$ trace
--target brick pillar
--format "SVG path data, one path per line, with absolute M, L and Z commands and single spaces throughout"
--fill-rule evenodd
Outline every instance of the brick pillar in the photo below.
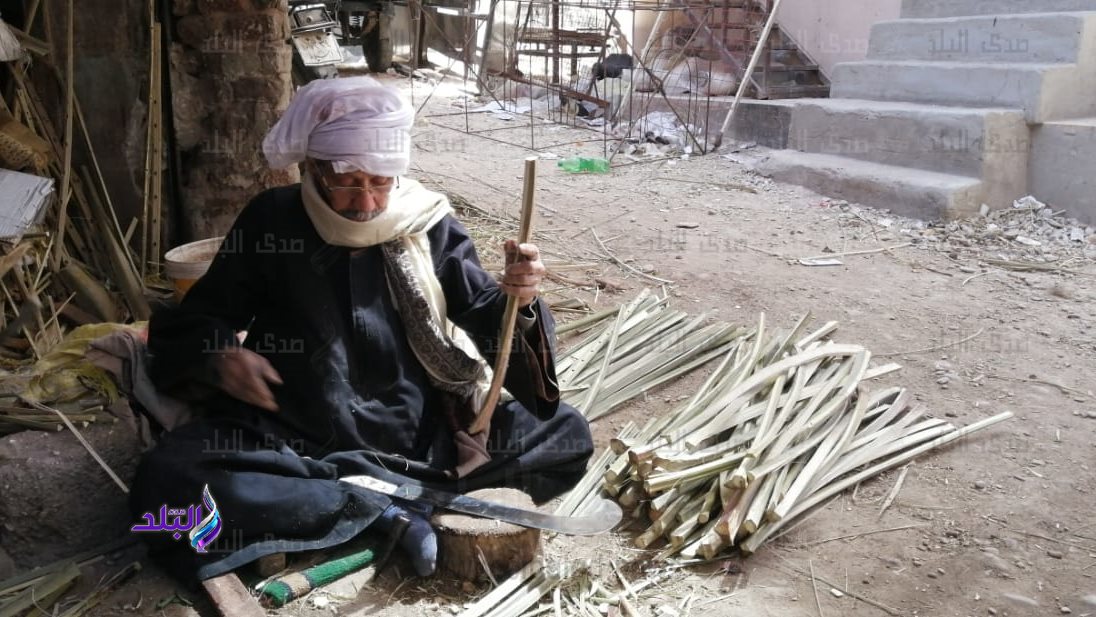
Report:
M 179 242 L 224 235 L 238 213 L 254 195 L 267 188 L 299 181 L 295 171 L 273 171 L 268 168 L 260 148 L 264 136 L 288 104 L 292 92 L 289 29 L 286 0 L 174 0 L 176 20 L 175 38 L 171 53 L 172 89 L 176 138 L 182 157 L 183 228 Z

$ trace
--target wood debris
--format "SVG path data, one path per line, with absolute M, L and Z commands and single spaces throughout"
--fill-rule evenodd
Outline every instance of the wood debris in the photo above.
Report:
M 77 581 L 81 575 L 81 569 L 102 560 L 105 556 L 134 544 L 137 540 L 130 536 L 68 558 L 20 574 L 0 582 L 0 615 L 63 615 L 67 617 L 76 617 L 84 614 L 99 603 L 114 589 L 141 569 L 138 562 L 132 562 L 101 582 L 80 599 L 65 594 Z
M 61 340 L 66 326 L 92 322 L 147 319 L 149 311 L 145 285 L 115 213 L 89 134 L 86 119 L 73 86 L 72 6 L 70 2 L 64 16 L 64 41 L 56 47 L 64 53 L 0 64 L 0 71 L 12 87 L 0 99 L 0 169 L 52 180 L 52 192 L 39 220 L 29 227 L 8 232 L 0 242 L 0 364 L 10 370 L 42 357 Z M 0 196 L 0 211 L 18 207 L 10 195 Z M 17 37 L 30 39 L 23 31 L 12 28 Z
M 40 430 L 54 432 L 63 430 L 65 425 L 62 419 L 51 411 L 30 407 L 0 405 L 0 436 L 25 430 Z M 116 416 L 105 410 L 102 404 L 94 401 L 79 401 L 65 406 L 64 418 L 80 428 L 86 428 L 91 424 L 115 424 L 119 420 Z
M 499 584 L 490 592 L 458 613 L 459 617 L 513 617 L 544 614 L 586 617 L 607 614 L 610 606 L 617 607 L 622 615 L 644 615 L 637 607 L 652 599 L 658 585 L 671 577 L 674 572 L 663 569 L 652 570 L 644 579 L 628 580 L 614 562 L 611 566 L 613 575 L 620 585 L 605 582 L 594 573 L 593 564 L 583 559 L 576 563 L 564 563 L 549 565 L 535 562 Z

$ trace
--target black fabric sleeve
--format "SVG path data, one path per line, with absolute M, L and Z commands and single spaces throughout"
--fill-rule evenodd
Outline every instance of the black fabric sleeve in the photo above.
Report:
M 498 337 L 507 298 L 492 276 L 482 268 L 471 239 L 463 225 L 452 216 L 447 216 L 428 232 L 436 273 L 446 296 L 448 317 L 471 336 L 487 361 L 493 365 L 498 351 Z M 544 302 L 538 298 L 528 308 L 535 312 L 535 322 L 528 330 L 516 332 L 504 386 L 524 406 L 543 418 L 555 413 L 559 400 L 559 389 L 556 380 L 554 349 L 554 321 Z
M 219 352 L 239 346 L 235 333 L 247 328 L 258 307 L 263 305 L 269 289 L 263 259 L 272 256 L 258 253 L 273 195 L 268 191 L 256 197 L 239 215 L 221 245 L 207 272 L 191 288 L 179 306 L 160 309 L 152 315 L 149 325 L 148 347 L 151 355 L 150 376 L 157 388 L 190 399 L 199 397 L 219 382 L 212 362 Z

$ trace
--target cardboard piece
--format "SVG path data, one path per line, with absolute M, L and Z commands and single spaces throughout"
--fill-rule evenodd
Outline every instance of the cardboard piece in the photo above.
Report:
M 31 227 L 41 223 L 50 197 L 53 193 L 54 179 L 4 169 L 0 169 L 0 239 L 16 241 Z

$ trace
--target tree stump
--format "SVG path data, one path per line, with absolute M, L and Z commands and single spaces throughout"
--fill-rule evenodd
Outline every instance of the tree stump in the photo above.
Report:
M 499 580 L 519 570 L 534 559 L 540 544 L 540 530 L 527 528 L 504 522 L 444 511 L 431 518 L 438 538 L 438 568 L 455 576 L 460 580 L 472 581 L 489 579 L 480 560 L 480 552 L 495 579 Z M 529 496 L 517 489 L 501 488 L 491 488 L 470 492 L 469 496 L 488 501 L 525 509 L 534 509 L 535 505 Z

